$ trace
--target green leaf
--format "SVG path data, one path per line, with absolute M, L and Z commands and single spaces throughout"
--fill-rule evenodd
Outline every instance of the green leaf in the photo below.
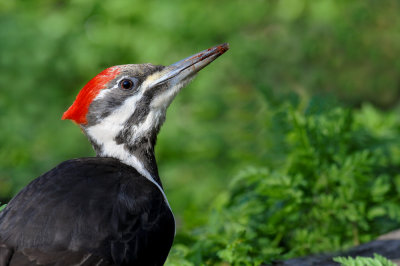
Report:
M 383 257 L 378 254 L 374 254 L 374 258 L 364 257 L 358 257 L 354 258 L 350 257 L 347 258 L 343 257 L 337 257 L 333 259 L 336 262 L 341 263 L 342 266 L 397 266 L 393 262 Z

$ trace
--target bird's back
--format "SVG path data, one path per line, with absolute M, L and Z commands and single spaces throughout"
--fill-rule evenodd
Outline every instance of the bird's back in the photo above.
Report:
M 161 193 L 157 187 L 131 167 L 126 165 L 115 159 L 95 157 L 66 161 L 33 181 L 8 203 L 7 207 L 0 213 L 0 265 L 139 265 L 162 265 L 167 256 L 173 240 L 175 228 L 173 216 Z

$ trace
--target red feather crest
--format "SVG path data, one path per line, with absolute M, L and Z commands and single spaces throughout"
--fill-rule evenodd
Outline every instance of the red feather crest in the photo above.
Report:
M 77 96 L 74 102 L 64 114 L 63 113 L 62 119 L 69 119 L 74 121 L 79 124 L 86 124 L 87 122 L 86 116 L 91 103 L 100 92 L 101 90 L 105 88 L 108 82 L 116 77 L 120 72 L 119 67 L 111 67 L 104 70 L 97 75 L 86 84 L 81 90 Z

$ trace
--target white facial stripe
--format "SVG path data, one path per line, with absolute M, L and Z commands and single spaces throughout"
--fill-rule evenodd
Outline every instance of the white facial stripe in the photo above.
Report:
M 145 169 L 142 163 L 133 155 L 126 151 L 122 144 L 118 144 L 114 141 L 116 136 L 124 127 L 125 122 L 129 119 L 138 102 L 142 97 L 142 93 L 139 93 L 129 98 L 117 109 L 113 113 L 106 117 L 99 123 L 86 129 L 87 134 L 93 138 L 97 143 L 102 145 L 102 152 L 100 156 L 106 156 L 120 159 L 123 162 L 133 167 L 141 174 L 154 184 L 155 184 L 162 194 L 168 207 L 171 209 L 165 194 L 161 187 L 159 185 L 152 177 L 149 172 Z M 149 114 L 145 121 L 137 128 L 138 133 L 144 133 L 146 128 L 150 128 L 152 119 L 148 117 L 151 115 Z M 133 135 L 133 139 L 137 138 Z M 104 97 L 105 93 L 101 96 Z
M 167 108 L 173 99 L 183 86 L 184 87 L 193 77 L 185 81 L 177 84 L 155 98 L 151 102 L 150 107 L 150 111 L 145 120 L 145 121 L 138 125 L 134 126 L 132 131 L 134 134 L 133 139 L 137 139 L 144 135 L 151 130 L 164 120 L 166 111 Z
M 135 109 L 138 102 L 142 99 L 144 90 L 147 89 L 144 82 L 140 87 L 137 94 L 127 98 L 121 106 L 108 116 L 103 119 L 100 123 L 88 128 L 88 134 L 100 144 L 109 142 L 113 142 L 117 134 L 123 129 L 126 122 L 130 117 Z M 179 83 L 175 84 L 152 100 L 150 107 L 150 111 L 145 120 L 141 124 L 133 126 L 131 131 L 134 135 L 130 137 L 134 140 L 144 135 L 160 123 L 161 123 L 165 116 L 166 109 L 180 89 L 193 79 L 195 77 L 191 77 Z M 105 97 L 109 90 L 103 90 L 107 92 L 97 97 Z M 124 76 L 119 79 L 117 84 L 113 88 L 118 85 L 119 82 L 126 77 Z
M 142 94 L 140 92 L 135 95 L 127 98 L 121 106 L 108 116 L 104 118 L 101 122 L 93 126 L 87 128 L 87 133 L 99 144 L 103 144 L 113 142 L 116 136 L 123 128 L 125 123 L 130 117 L 138 102 L 142 98 Z
M 118 79 L 116 83 L 112 88 L 108 89 L 102 89 L 99 93 L 95 98 L 94 100 L 98 100 L 103 98 L 107 96 L 107 94 L 111 92 L 113 90 L 118 88 L 120 81 L 126 78 L 128 78 L 128 76 L 124 76 L 119 79 Z
M 134 126 L 133 127 L 131 131 L 134 135 L 132 136 L 132 140 L 139 139 L 144 136 L 155 127 L 161 123 L 164 118 L 165 114 L 166 113 L 161 110 L 155 110 L 151 109 L 146 118 L 143 122 L 138 125 Z
M 102 144 L 110 142 L 114 142 L 114 139 L 119 132 L 123 129 L 125 122 L 129 119 L 136 107 L 138 102 L 142 99 L 143 95 L 143 85 L 138 89 L 138 93 L 126 99 L 123 104 L 108 116 L 104 118 L 101 122 L 91 127 L 87 128 L 87 133 L 93 138 L 100 144 Z M 122 76 L 117 82 L 112 89 L 104 90 L 103 89 L 95 99 L 100 99 L 105 96 L 113 89 L 116 88 L 121 80 L 127 78 L 126 76 Z
M 179 91 L 187 84 L 192 80 L 193 80 L 195 76 L 194 76 L 187 78 L 182 81 L 178 83 L 172 84 L 170 84 L 170 88 L 153 99 L 151 103 L 151 107 L 157 109 L 166 109 Z

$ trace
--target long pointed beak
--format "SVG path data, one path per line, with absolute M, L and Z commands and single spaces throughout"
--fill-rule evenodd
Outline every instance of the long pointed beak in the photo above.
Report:
M 229 45 L 226 43 L 219 45 L 215 46 L 179 61 L 165 68 L 160 76 L 157 80 L 154 80 L 152 86 L 155 86 L 168 81 L 174 79 L 181 81 L 189 77 L 194 75 L 217 58 L 224 53 L 229 49 Z

